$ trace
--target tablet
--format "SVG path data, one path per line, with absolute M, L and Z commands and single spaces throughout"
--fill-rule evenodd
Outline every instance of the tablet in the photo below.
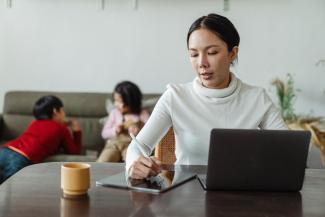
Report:
M 151 177 L 146 179 L 134 179 L 127 177 L 126 172 L 119 173 L 96 181 L 96 185 L 98 186 L 111 187 L 120 188 L 139 191 L 151 193 L 159 193 L 164 192 L 173 188 L 191 179 L 196 177 L 196 174 L 180 170 L 175 169 L 175 171 L 163 170 L 156 176 Z

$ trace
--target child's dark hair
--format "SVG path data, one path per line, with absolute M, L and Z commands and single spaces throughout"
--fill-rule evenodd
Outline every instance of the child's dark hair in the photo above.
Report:
M 217 14 L 209 14 L 209 15 L 198 18 L 191 26 L 188 32 L 187 37 L 187 48 L 189 45 L 189 39 L 191 34 L 196 30 L 201 29 L 199 28 L 204 28 L 209 30 L 215 34 L 227 44 L 228 51 L 230 52 L 233 48 L 233 47 L 238 46 L 240 41 L 240 37 L 235 27 L 231 21 L 225 17 Z
M 119 83 L 118 83 L 113 91 L 121 95 L 124 105 L 128 107 L 129 108 L 131 113 L 135 114 L 139 114 L 141 113 L 142 101 L 142 94 L 138 86 L 135 84 L 129 81 L 123 81 Z
M 53 111 L 54 109 L 58 110 L 63 107 L 63 104 L 61 100 L 57 97 L 52 95 L 47 95 L 49 96 L 44 96 L 37 100 L 34 106 L 33 111 L 34 117 L 39 120 L 45 120 L 52 119 L 53 115 Z

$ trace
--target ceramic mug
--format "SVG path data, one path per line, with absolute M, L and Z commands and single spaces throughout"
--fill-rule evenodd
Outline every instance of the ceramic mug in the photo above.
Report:
M 64 195 L 79 196 L 87 194 L 87 192 L 90 186 L 90 165 L 85 163 L 65 163 L 61 165 L 61 187 L 63 191 Z

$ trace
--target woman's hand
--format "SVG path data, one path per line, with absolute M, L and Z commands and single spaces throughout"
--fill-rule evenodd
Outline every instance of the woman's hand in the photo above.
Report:
M 147 157 L 141 156 L 136 160 L 135 160 L 129 169 L 128 174 L 128 176 L 134 179 L 143 179 L 148 177 L 157 175 L 161 170 L 161 161 L 154 157 Z

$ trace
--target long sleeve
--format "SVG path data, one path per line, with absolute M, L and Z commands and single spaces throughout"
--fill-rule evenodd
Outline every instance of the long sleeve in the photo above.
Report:
M 73 132 L 73 139 L 69 131 L 66 127 L 63 127 L 63 137 L 64 141 L 63 143 L 65 152 L 69 154 L 80 154 L 81 148 L 81 141 L 82 135 L 81 131 L 75 132 Z
M 170 92 L 167 90 L 161 97 L 157 103 L 151 115 L 145 125 L 139 133 L 136 138 L 142 144 L 138 144 L 133 140 L 130 144 L 127 151 L 126 160 L 126 171 L 128 171 L 133 162 L 141 155 L 145 156 L 149 156 L 156 145 L 161 139 L 165 135 L 172 124 L 171 117 L 171 111 L 170 107 L 171 105 L 171 101 Z
M 260 128 L 263 129 L 273 129 L 284 130 L 288 129 L 288 128 L 283 119 L 279 111 L 273 103 L 272 101 L 265 91 L 263 91 L 263 95 L 262 99 L 264 102 L 264 103 L 268 105 L 268 109 L 264 115 L 264 116 L 261 123 L 260 124 Z
M 109 115 L 108 119 L 105 124 L 102 130 L 102 132 L 101 134 L 103 139 L 109 139 L 116 135 L 117 118 L 118 116 L 119 115 L 117 110 L 115 109 L 113 109 Z

